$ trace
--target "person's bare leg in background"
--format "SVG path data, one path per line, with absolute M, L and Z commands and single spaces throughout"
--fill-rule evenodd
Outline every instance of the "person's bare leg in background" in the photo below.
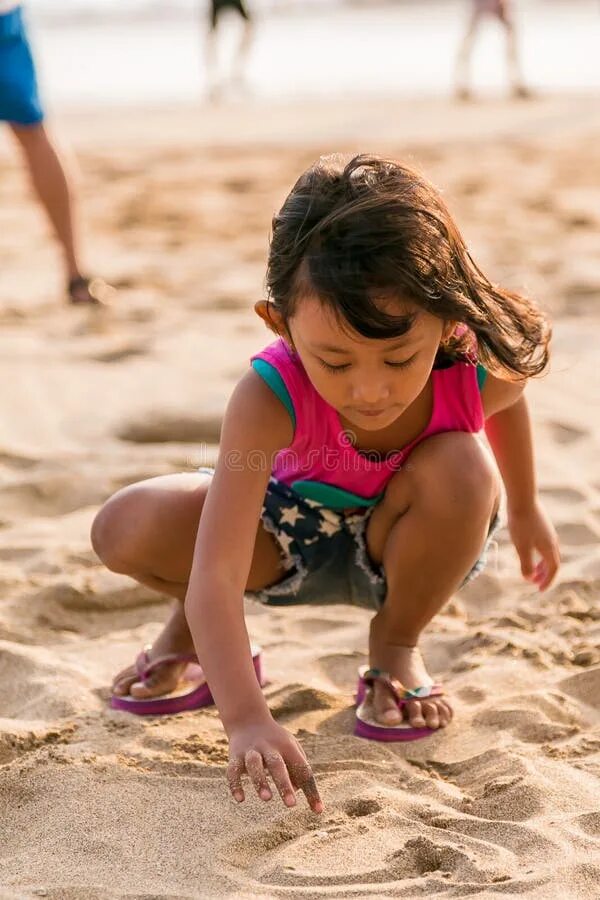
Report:
M 45 211 L 62 251 L 66 285 L 71 301 L 77 303 L 97 303 L 97 299 L 90 291 L 90 285 L 82 273 L 78 240 L 79 230 L 74 176 L 66 168 L 65 163 L 57 151 L 43 123 L 28 125 L 9 123 L 23 154 L 34 191 Z

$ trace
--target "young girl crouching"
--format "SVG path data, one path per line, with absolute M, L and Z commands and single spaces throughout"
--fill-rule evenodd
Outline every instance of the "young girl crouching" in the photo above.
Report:
M 118 491 L 99 512 L 92 529 L 93 547 L 107 566 L 176 599 L 171 617 L 154 643 L 114 679 L 112 706 L 150 715 L 217 704 L 230 744 L 229 785 L 235 799 L 244 800 L 241 776 L 247 773 L 262 800 L 271 799 L 270 776 L 287 807 L 296 804 L 295 790 L 303 789 L 314 812 L 323 808 L 309 763 L 296 739 L 272 718 L 260 687 L 260 657 L 250 646 L 243 613 L 243 594 L 250 591 L 266 604 L 354 603 L 374 609 L 369 636 L 369 667 L 359 675 L 356 734 L 381 741 L 422 738 L 449 724 L 453 711 L 441 685 L 434 684 L 417 647 L 422 631 L 455 592 L 483 568 L 486 548 L 498 524 L 501 474 L 507 497 L 508 526 L 525 576 L 543 590 L 551 583 L 559 564 L 556 535 L 537 498 L 529 414 L 523 391 L 528 378 L 542 373 L 548 361 L 549 326 L 533 302 L 492 284 L 475 265 L 441 197 L 423 177 L 398 162 L 364 155 L 346 162 L 337 157 L 322 159 L 301 176 L 274 220 L 267 275 L 268 298 L 255 308 L 277 339 L 256 356 L 227 404 L 216 471 L 157 477 Z M 478 439 L 484 426 L 496 463 Z

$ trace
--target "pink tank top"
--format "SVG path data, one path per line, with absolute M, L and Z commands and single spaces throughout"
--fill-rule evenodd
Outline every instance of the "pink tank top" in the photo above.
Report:
M 288 409 L 295 427 L 291 445 L 277 454 L 272 475 L 306 498 L 336 508 L 373 505 L 379 500 L 388 482 L 402 465 L 414 447 L 431 435 L 450 431 L 479 432 L 484 424 L 477 365 L 465 362 L 458 362 L 432 371 L 433 404 L 431 418 L 425 430 L 407 446 L 383 457 L 360 452 L 352 444 L 336 410 L 325 401 L 312 385 L 299 356 L 280 338 L 251 359 L 253 368 L 262 376 Z

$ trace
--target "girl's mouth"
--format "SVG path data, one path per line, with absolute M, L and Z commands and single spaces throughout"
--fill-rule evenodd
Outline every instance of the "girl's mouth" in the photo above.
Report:
M 388 411 L 388 409 L 384 408 L 382 409 L 356 409 L 355 412 L 361 415 L 369 417 L 376 417 L 380 416 Z

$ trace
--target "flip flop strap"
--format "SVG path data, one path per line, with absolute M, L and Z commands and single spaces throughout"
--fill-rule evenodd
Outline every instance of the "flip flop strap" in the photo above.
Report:
M 149 654 L 149 648 L 144 648 L 137 658 L 136 663 L 136 670 L 141 680 L 145 682 L 155 671 L 163 666 L 179 662 L 183 663 L 198 662 L 196 653 L 184 654 L 168 654 L 150 661 Z
M 375 668 L 371 668 L 366 671 L 363 676 L 363 680 L 369 687 L 373 686 L 376 681 L 386 685 L 398 703 L 416 699 L 424 699 L 436 696 L 442 696 L 444 692 L 443 686 L 439 684 L 435 684 L 408 689 L 398 680 L 393 678 L 388 672 Z

